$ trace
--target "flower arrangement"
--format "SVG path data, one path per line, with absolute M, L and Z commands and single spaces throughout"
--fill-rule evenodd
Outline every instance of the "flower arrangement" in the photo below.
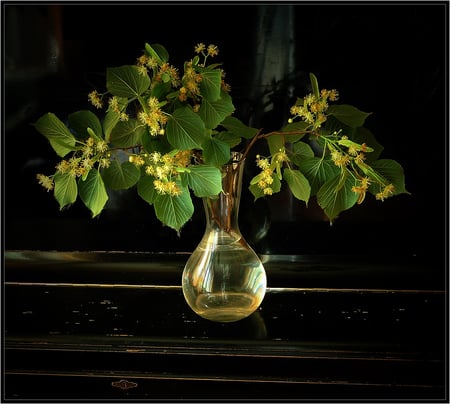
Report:
M 382 201 L 394 195 L 406 193 L 403 169 L 395 160 L 379 158 L 383 148 L 364 124 L 369 114 L 349 105 L 333 104 L 340 97 L 336 90 L 320 89 L 315 74 L 310 74 L 312 92 L 297 100 L 290 110 L 291 118 L 280 130 L 267 133 L 247 125 L 235 117 L 230 85 L 225 82 L 225 73 L 219 64 L 208 62 L 219 53 L 217 46 L 200 44 L 195 46 L 195 54 L 180 70 L 169 63 L 169 54 L 163 45 L 146 43 L 144 52 L 134 64 L 106 69 L 106 92 L 92 91 L 88 97 L 93 106 L 103 111 L 100 115 L 86 109 L 74 112 L 63 121 L 51 112 L 40 117 L 34 125 L 37 131 L 46 137 L 61 160 L 52 175 L 37 174 L 38 182 L 55 196 L 61 210 L 73 204 L 79 197 L 95 217 L 101 213 L 108 201 L 108 191 L 135 188 L 140 197 L 153 206 L 157 219 L 178 232 L 194 213 L 193 197 L 214 197 L 222 191 L 220 167 L 229 161 L 232 151 L 239 151 L 245 159 L 257 141 L 267 141 L 267 156 L 257 155 L 255 162 L 260 172 L 250 181 L 249 188 L 255 199 L 278 193 L 284 181 L 296 198 L 307 203 L 313 195 L 331 223 L 343 211 L 363 202 L 367 193 Z

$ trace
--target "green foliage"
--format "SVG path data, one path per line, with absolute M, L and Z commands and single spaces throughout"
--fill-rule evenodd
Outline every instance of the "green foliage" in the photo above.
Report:
M 319 205 L 324 211 L 331 222 L 343 211 L 351 208 L 357 202 L 358 196 L 352 189 L 354 182 L 348 173 L 344 171 L 342 175 L 338 175 L 328 180 L 322 185 L 317 194 L 317 200 Z
M 117 160 L 113 160 L 110 166 L 104 169 L 102 176 L 105 186 L 111 189 L 116 190 L 123 189 L 127 189 L 135 185 L 139 181 L 140 177 L 140 170 L 135 165 L 130 162 L 126 161 L 121 163 Z
M 63 157 L 72 151 L 76 150 L 75 145 L 75 138 L 73 135 L 63 122 L 52 113 L 47 113 L 38 120 L 35 124 L 35 128 L 48 139 L 52 147 L 58 156 Z
M 334 117 L 344 124 L 352 128 L 357 128 L 363 126 L 367 117 L 371 114 L 369 113 L 365 113 L 350 105 L 330 105 L 327 111 L 328 114 Z
M 115 147 L 124 148 L 130 148 L 141 145 L 143 136 L 147 133 L 145 126 L 141 124 L 135 119 L 130 119 L 129 121 L 123 122 L 118 121 L 112 130 L 111 129 L 110 136 L 110 141 Z
M 192 196 L 200 198 L 214 198 L 222 191 L 222 166 L 230 161 L 231 153 L 240 152 L 244 160 L 257 141 L 267 141 L 268 156 L 258 156 L 256 163 L 261 171 L 250 180 L 249 188 L 255 199 L 279 193 L 284 182 L 294 197 L 306 205 L 313 196 L 332 223 L 342 212 L 363 201 L 367 192 L 380 200 L 406 192 L 404 172 L 398 161 L 380 158 L 383 148 L 364 125 L 370 114 L 350 105 L 333 104 L 339 98 L 336 90 L 320 89 L 316 76 L 310 73 L 312 93 L 297 99 L 290 111 L 292 116 L 280 130 L 266 133 L 259 129 L 248 126 L 234 116 L 235 108 L 220 64 L 208 64 L 209 59 L 217 55 L 213 46 L 196 45 L 196 55 L 179 69 L 170 65 L 168 52 L 162 45 L 145 43 L 144 52 L 135 65 L 106 68 L 106 90 L 102 92 L 92 91 L 88 97 L 97 111 L 82 110 L 70 113 L 65 122 L 52 113 L 44 114 L 34 125 L 37 131 L 47 138 L 54 151 L 61 159 L 53 175 L 37 174 L 39 182 L 49 190 L 53 190 L 60 209 L 70 206 L 79 197 L 95 218 L 107 207 L 108 190 L 132 189 L 153 208 L 157 218 L 165 225 L 179 232 L 193 214 Z
M 140 74 L 139 69 L 135 66 L 124 66 L 120 67 L 107 69 L 106 77 L 107 89 L 112 95 L 120 97 L 129 98 L 136 97 L 144 93 L 150 87 L 150 78 L 146 75 Z
M 298 199 L 307 203 L 309 200 L 311 191 L 311 187 L 309 182 L 305 176 L 298 170 L 292 170 L 294 169 L 285 168 L 283 176 L 287 183 L 293 195 Z
M 78 194 L 78 190 L 76 181 L 75 177 L 68 173 L 64 174 L 56 173 L 54 177 L 54 194 L 55 198 L 58 202 L 61 210 L 65 207 L 75 202 L 77 198 Z
M 181 187 L 182 193 L 178 196 L 171 196 L 167 194 L 158 194 L 155 198 L 153 203 L 156 215 L 161 222 L 177 231 L 179 231 L 182 227 L 191 217 L 194 211 L 194 208 L 189 191 L 186 187 Z
M 192 166 L 188 172 L 186 172 L 187 183 L 197 197 L 207 197 L 218 194 L 222 191 L 221 180 L 222 175 L 220 169 L 215 167 L 207 166 L 202 166 Z
M 192 111 L 191 107 L 184 107 L 174 111 L 167 124 L 166 131 L 167 140 L 175 149 L 192 149 L 201 148 L 202 143 L 207 139 L 205 124 L 199 115 Z
M 78 185 L 79 193 L 81 199 L 86 206 L 91 212 L 93 217 L 97 216 L 103 209 L 108 199 L 108 197 L 104 183 L 99 171 L 95 169 L 89 171 L 86 180 L 81 179 L 78 181 Z

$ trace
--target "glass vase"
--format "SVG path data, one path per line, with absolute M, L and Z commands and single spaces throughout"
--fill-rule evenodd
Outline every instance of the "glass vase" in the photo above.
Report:
M 238 217 L 241 194 L 243 170 L 245 161 L 240 153 L 234 153 L 230 163 L 222 166 L 222 191 L 217 198 L 203 198 L 203 202 L 206 216 L 206 229 L 200 242 L 189 258 L 185 265 L 182 277 L 182 289 L 186 301 L 193 311 L 203 318 L 218 322 L 233 322 L 246 318 L 258 309 L 266 293 L 266 273 L 260 258 L 248 244 L 240 232 L 238 224 Z

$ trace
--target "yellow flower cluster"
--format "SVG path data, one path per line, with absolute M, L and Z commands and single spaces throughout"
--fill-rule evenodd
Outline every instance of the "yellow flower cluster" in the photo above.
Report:
M 80 149 L 81 155 L 73 154 L 68 160 L 64 159 L 59 162 L 56 166 L 57 173 L 64 174 L 69 174 L 74 177 L 81 177 L 87 175 L 90 170 L 94 167 L 95 163 L 98 163 L 99 167 L 105 168 L 109 166 L 111 162 L 109 156 L 107 143 L 103 140 L 96 140 L 90 136 Z M 39 184 L 48 190 L 54 189 L 53 178 L 38 173 L 37 177 Z
M 318 129 L 327 120 L 326 111 L 328 108 L 328 100 L 333 101 L 337 100 L 339 95 L 336 89 L 330 90 L 322 89 L 318 98 L 313 94 L 309 94 L 303 98 L 303 104 L 297 104 L 291 107 L 290 111 L 292 116 L 300 118 L 307 123 L 312 125 L 314 129 Z M 292 122 L 293 118 L 289 120 Z
M 206 58 L 207 56 L 211 56 L 213 57 L 218 55 L 219 54 L 219 50 L 217 46 L 213 44 L 208 45 L 208 48 L 204 43 L 200 43 L 196 45 L 194 49 L 196 53 L 200 54 L 201 53 Z
M 376 199 L 379 200 L 383 201 L 387 198 L 394 195 L 395 188 L 393 184 L 389 184 L 383 188 L 383 190 L 375 195 Z
M 119 120 L 124 122 L 129 120 L 129 117 L 127 113 L 121 111 L 120 108 L 118 99 L 115 95 L 108 100 L 109 108 L 109 110 L 114 112 L 118 114 L 119 116 Z
M 40 185 L 41 185 L 48 191 L 50 191 L 54 189 L 54 183 L 52 178 L 43 174 L 37 174 L 36 177 L 38 180 Z
M 350 156 L 335 149 L 331 151 L 331 158 L 335 165 L 341 168 L 342 168 L 346 166 L 350 163 Z
M 273 182 L 273 177 L 274 171 L 271 166 L 269 159 L 260 155 L 256 155 L 256 163 L 257 167 L 261 169 L 261 173 L 259 174 L 258 179 L 257 185 L 263 191 L 264 195 L 273 195 L 273 190 L 271 186 Z
M 359 185 L 356 185 L 352 187 L 352 191 L 358 194 L 359 194 L 358 197 L 357 204 L 361 204 L 364 200 L 365 198 L 366 192 L 370 184 L 370 181 L 368 177 L 364 177 L 359 180 Z
M 188 166 L 191 159 L 191 151 L 189 150 L 178 151 L 175 155 L 169 154 L 162 154 L 158 152 L 154 152 L 150 154 L 136 155 L 129 155 L 129 161 L 139 167 L 144 166 L 145 174 L 155 177 L 153 184 L 156 191 L 160 194 L 174 196 L 180 195 L 182 192 L 176 180 L 180 170 Z
M 178 71 L 178 69 L 171 65 L 167 63 L 165 63 L 160 66 L 159 70 L 155 76 L 154 78 L 156 82 L 167 81 L 166 79 L 167 77 L 169 82 L 170 81 L 173 87 L 176 87 L 180 85 L 180 81 Z
M 88 94 L 88 99 L 92 105 L 98 109 L 102 108 L 103 104 L 102 99 L 99 93 L 95 90 Z
M 188 96 L 194 97 L 200 94 L 199 84 L 202 80 L 201 74 L 197 73 L 195 69 L 192 64 L 192 61 L 186 63 L 185 71 L 181 81 L 183 86 L 180 88 L 179 99 L 181 101 L 186 101 Z
M 159 104 L 159 100 L 155 97 L 150 97 L 147 103 L 148 107 L 148 111 L 141 111 L 138 115 L 138 117 L 141 122 L 149 127 L 150 133 L 153 136 L 161 135 L 164 134 L 164 125 L 167 123 L 168 117 L 160 108 Z
M 179 84 L 179 76 L 178 69 L 168 63 L 159 64 L 156 59 L 144 54 L 138 58 L 136 63 L 140 73 L 144 76 L 148 74 L 148 69 L 152 69 L 155 73 L 154 78 L 154 82 L 157 83 L 163 81 L 165 82 L 170 81 L 173 87 L 177 87 Z

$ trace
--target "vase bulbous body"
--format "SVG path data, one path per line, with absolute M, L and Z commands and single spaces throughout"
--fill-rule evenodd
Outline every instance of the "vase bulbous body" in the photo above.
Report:
M 246 242 L 239 229 L 238 218 L 244 163 L 239 154 L 234 154 L 231 163 L 222 167 L 222 191 L 217 198 L 203 198 L 206 217 L 206 230 L 200 242 L 189 258 L 185 265 L 182 277 L 182 289 L 186 301 L 193 311 L 200 316 L 212 321 L 223 322 L 232 322 L 240 320 L 249 316 L 259 307 L 266 293 L 266 272 L 260 259 L 253 249 Z

